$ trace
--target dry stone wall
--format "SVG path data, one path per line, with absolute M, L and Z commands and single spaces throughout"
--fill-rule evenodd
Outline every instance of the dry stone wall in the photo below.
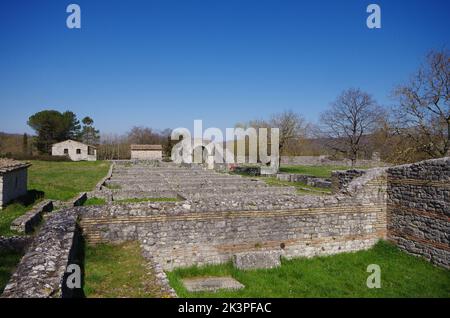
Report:
M 32 242 L 6 287 L 1 297 L 6 298 L 28 298 L 69 297 L 73 296 L 73 290 L 66 289 L 64 282 L 67 265 L 74 262 L 73 258 L 80 250 L 77 240 L 80 238 L 77 226 L 77 215 L 73 210 L 70 209 L 50 214 L 38 235 L 34 238 Z
M 450 158 L 443 158 L 390 168 L 387 172 L 388 180 L 388 237 L 402 249 L 412 254 L 422 256 L 434 263 L 450 269 Z
M 230 260 L 238 253 L 261 251 L 275 251 L 286 257 L 325 255 L 368 248 L 386 235 L 386 190 L 385 172 L 380 170 L 372 173 L 351 195 L 340 193 L 334 196 L 299 196 L 291 194 L 274 196 L 248 195 L 244 194 L 240 196 L 221 194 L 214 196 L 189 197 L 187 201 L 170 203 L 111 204 L 101 207 L 85 207 L 81 213 L 81 225 L 86 239 L 91 243 L 139 240 L 144 249 L 165 269 L 169 269 L 196 264 L 223 263 Z

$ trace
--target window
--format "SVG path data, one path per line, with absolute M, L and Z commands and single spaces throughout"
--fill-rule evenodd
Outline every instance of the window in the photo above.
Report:
M 64 153 L 66 156 L 69 152 L 67 148 L 64 149 Z
M 89 146 L 88 149 L 88 155 L 95 155 L 95 151 L 93 147 Z
M 76 149 L 76 154 L 81 154 L 81 149 Z

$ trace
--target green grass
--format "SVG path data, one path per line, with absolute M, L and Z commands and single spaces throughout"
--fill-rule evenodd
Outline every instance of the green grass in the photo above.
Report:
M 114 201 L 114 203 L 131 203 L 150 202 L 173 202 L 180 201 L 176 198 L 133 198 L 129 199 L 125 199 L 119 200 Z
M 106 204 L 106 200 L 102 198 L 93 197 L 86 200 L 83 204 L 83 206 L 87 206 L 102 205 Z
M 324 188 L 314 187 L 301 182 L 294 182 L 279 180 L 277 178 L 273 177 L 261 177 L 261 180 L 265 181 L 268 185 L 273 186 L 292 186 L 296 188 L 298 193 L 301 194 L 313 194 L 319 192 L 323 193 L 324 194 L 330 194 L 332 190 L 328 188 Z
M 28 194 L 24 196 L 17 199 L 9 204 L 2 210 L 0 210 L 0 236 L 6 236 L 23 235 L 23 234 L 10 230 L 10 226 L 13 221 L 20 216 L 24 214 L 31 209 L 34 204 L 42 200 L 44 195 L 42 192 L 31 190 Z
M 11 251 L 0 251 L 0 261 L 1 259 L 0 266 L 0 296 L 3 291 L 10 278 L 10 277 L 14 271 L 22 256 L 22 254 L 20 253 L 15 252 Z
M 86 246 L 85 261 L 85 277 L 84 292 L 87 297 L 98 298 L 109 298 L 132 297 L 136 298 L 159 297 L 160 296 L 159 286 L 155 285 L 152 275 L 149 275 L 146 266 L 146 261 L 141 254 L 140 248 L 138 242 L 128 242 L 119 245 L 103 244 L 99 244 L 94 246 L 90 245 Z
M 80 192 L 92 190 L 98 182 L 107 174 L 109 167 L 109 163 L 100 161 L 94 162 L 63 162 L 31 161 L 32 165 L 28 170 L 28 195 L 18 199 L 8 205 L 4 209 L 0 211 L 0 236 L 10 236 L 19 234 L 10 230 L 10 225 L 13 220 L 27 212 L 37 202 L 43 198 L 64 201 L 72 198 Z
M 348 170 L 352 168 L 344 166 L 312 166 L 288 165 L 284 166 L 284 165 L 280 167 L 280 172 L 296 174 L 304 174 L 322 178 L 327 178 L 331 177 L 331 172 L 337 170 Z M 367 168 L 361 167 L 355 167 L 355 169 L 365 169 Z
M 281 297 L 442 297 L 446 298 L 450 297 L 450 271 L 436 267 L 424 260 L 407 254 L 387 242 L 381 241 L 369 250 L 307 259 L 303 258 L 282 261 L 282 266 L 276 269 L 243 271 L 234 268 L 231 263 L 218 265 L 177 269 L 167 273 L 172 286 L 180 297 L 244 297 L 251 298 L 272 297 L 276 298 Z M 215 293 L 189 293 L 182 284 L 181 279 L 189 277 L 199 277 L 202 276 L 232 276 L 247 287 L 237 291 L 219 291 Z M 369 289 L 366 285 L 366 281 L 369 275 L 366 271 L 368 264 L 378 264 L 381 268 L 381 289 Z
M 108 172 L 110 164 L 104 161 L 88 162 L 58 162 L 36 161 L 31 161 L 32 165 L 29 169 L 29 177 L 28 188 L 43 191 L 46 198 L 50 199 L 66 201 L 72 198 L 79 193 L 83 191 L 91 191 L 95 186 Z

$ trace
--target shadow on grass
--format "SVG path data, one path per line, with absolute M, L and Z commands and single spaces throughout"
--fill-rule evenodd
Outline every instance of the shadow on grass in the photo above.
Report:
M 24 206 L 28 206 L 31 205 L 44 198 L 45 194 L 43 191 L 36 190 L 32 189 L 34 190 L 29 190 L 26 194 L 16 199 L 9 203 L 10 204 L 18 203 Z

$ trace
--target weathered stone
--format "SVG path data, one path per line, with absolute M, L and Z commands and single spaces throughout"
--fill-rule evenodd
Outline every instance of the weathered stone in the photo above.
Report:
M 252 252 L 239 253 L 235 254 L 233 260 L 234 266 L 240 269 L 246 270 L 251 269 L 266 269 L 275 268 L 281 266 L 281 255 L 280 251 L 256 251 Z
M 199 277 L 197 278 L 190 278 L 182 279 L 183 284 L 189 292 L 214 292 L 225 289 L 231 290 L 235 290 L 244 288 L 245 286 L 233 278 L 231 277 Z
M 12 222 L 10 227 L 11 229 L 20 233 L 28 233 L 32 232 L 37 225 L 42 221 L 43 214 L 49 212 L 53 210 L 53 201 L 49 200 L 46 200 L 40 203 L 39 203 L 31 210 L 25 214 L 19 217 Z

